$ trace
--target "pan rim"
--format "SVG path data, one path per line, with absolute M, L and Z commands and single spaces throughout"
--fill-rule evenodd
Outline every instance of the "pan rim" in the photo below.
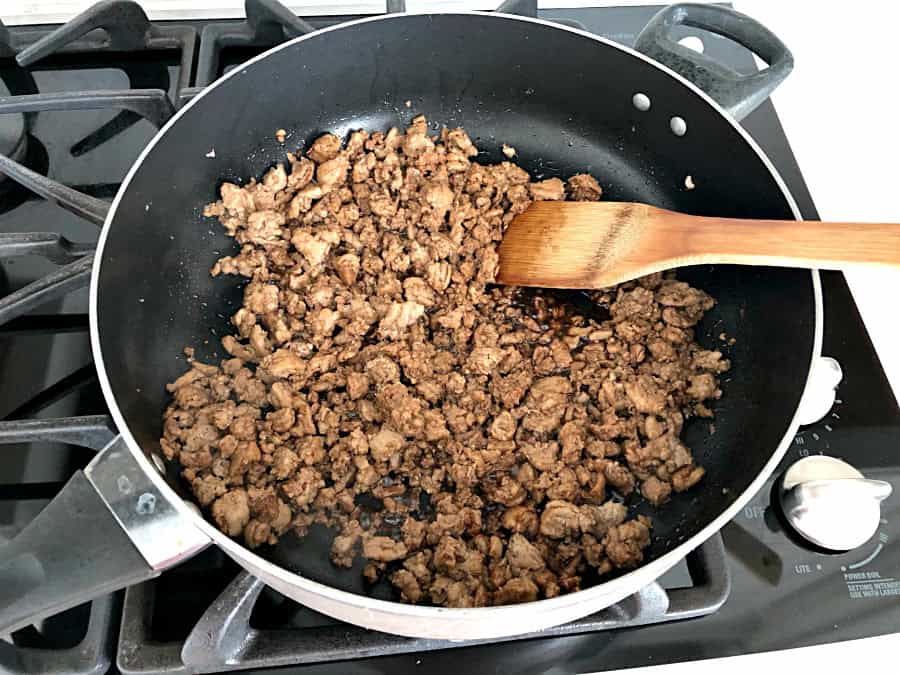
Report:
M 426 632 L 412 630 L 404 634 L 415 636 L 464 638 L 510 636 L 557 624 L 591 612 L 572 609 L 577 606 L 597 608 L 614 604 L 636 591 L 635 581 L 644 577 L 643 586 L 655 580 L 719 530 L 760 490 L 782 460 L 800 425 L 799 405 L 783 437 L 758 475 L 731 505 L 693 536 L 661 556 L 619 577 L 577 592 L 523 604 L 473 608 L 450 608 L 415 605 L 373 598 L 338 589 L 302 576 L 270 562 L 218 530 L 179 496 L 156 470 L 133 436 L 112 391 L 101 349 L 98 322 L 98 294 L 105 244 L 116 217 L 118 207 L 132 180 L 156 145 L 187 111 L 214 89 L 235 76 L 247 72 L 248 67 L 282 50 L 322 34 L 372 22 L 399 20 L 415 15 L 397 13 L 368 17 L 334 25 L 288 41 L 252 58 L 215 81 L 175 113 L 148 143 L 130 168 L 114 198 L 98 238 L 89 291 L 89 322 L 91 347 L 101 389 L 119 433 L 143 470 L 182 516 L 188 519 L 227 554 L 276 589 L 302 588 L 305 592 L 320 596 L 330 605 L 338 604 L 368 613 L 375 611 L 401 619 L 419 619 L 446 622 L 445 629 Z M 439 11 L 432 15 L 474 16 L 525 22 L 576 34 L 638 58 L 673 78 L 708 104 L 730 124 L 757 155 L 772 177 L 797 220 L 803 219 L 794 197 L 770 159 L 746 130 L 704 91 L 674 71 L 631 48 L 582 30 L 540 19 L 493 12 Z M 810 392 L 812 366 L 821 353 L 824 320 L 821 282 L 818 269 L 811 271 L 815 317 L 812 351 L 801 400 Z M 484 630 L 486 619 L 507 630 Z M 523 622 L 521 618 L 523 608 L 530 611 L 531 619 Z M 466 631 L 465 625 L 470 619 L 473 626 Z

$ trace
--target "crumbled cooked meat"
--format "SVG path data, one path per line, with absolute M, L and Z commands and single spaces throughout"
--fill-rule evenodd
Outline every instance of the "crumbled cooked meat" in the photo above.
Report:
M 300 374 L 304 371 L 307 365 L 297 354 L 287 349 L 280 349 L 273 354 L 265 358 L 261 364 L 273 377 L 283 378 Z
M 298 228 L 294 232 L 291 238 L 291 243 L 298 252 L 302 254 L 310 267 L 314 270 L 318 270 L 328 255 L 332 247 L 332 243 L 328 241 L 324 238 Z
M 606 461 L 603 466 L 603 472 L 607 483 L 626 496 L 630 494 L 634 489 L 635 481 L 633 474 L 628 468 L 614 461 Z
M 413 574 L 405 569 L 400 569 L 391 576 L 391 583 L 400 591 L 402 599 L 408 602 L 415 603 L 419 601 L 423 595 L 419 582 Z
M 503 441 L 510 441 L 514 438 L 517 424 L 515 418 L 511 415 L 509 411 L 504 410 L 498 415 L 494 419 L 490 427 L 490 434 L 492 438 Z
M 558 178 L 551 178 L 537 183 L 533 183 L 529 186 L 532 199 L 537 200 L 562 200 L 565 196 L 565 187 L 562 181 Z
M 320 164 L 333 159 L 337 156 L 341 148 L 342 142 L 338 137 L 330 133 L 326 133 L 315 140 L 307 153 L 308 157 L 315 162 Z
M 538 518 L 535 509 L 520 505 L 509 507 L 504 513 L 502 519 L 503 527 L 513 532 L 520 533 L 524 533 L 534 537 L 538 529 Z
M 380 336 L 384 338 L 399 339 L 403 337 L 406 329 L 417 321 L 417 319 L 423 315 L 425 308 L 423 305 L 413 301 L 408 301 L 400 303 L 392 303 L 388 308 L 379 325 L 378 331 Z
M 373 458 L 379 461 L 386 461 L 403 446 L 404 442 L 403 436 L 392 430 L 385 427 L 369 440 L 369 449 Z
M 311 503 L 312 504 L 319 490 L 326 484 L 317 470 L 305 467 L 299 470 L 291 479 L 282 483 L 281 487 L 284 493 L 298 509 L 306 510 Z
M 569 178 L 566 184 L 566 189 L 570 199 L 576 201 L 596 201 L 600 199 L 602 195 L 602 190 L 599 184 L 595 178 L 589 174 L 578 174 Z
M 347 253 L 339 257 L 333 262 L 333 266 L 338 275 L 345 285 L 352 286 L 356 281 L 360 268 L 360 261 L 357 255 Z
M 272 538 L 271 526 L 268 523 L 257 520 L 250 520 L 244 528 L 243 534 L 245 542 L 249 548 L 255 548 L 259 546 L 270 542 Z
M 383 536 L 377 536 L 366 539 L 363 544 L 363 553 L 367 559 L 385 562 L 401 559 L 406 557 L 407 553 L 407 548 L 404 543 L 395 541 L 389 537 Z
M 558 457 L 559 447 L 557 443 L 553 442 L 533 442 L 520 444 L 520 450 L 536 469 L 543 471 L 550 471 L 553 469 Z
M 330 557 L 336 566 L 350 568 L 352 564 L 359 537 L 358 533 L 354 533 L 345 534 L 336 536 L 332 542 Z
M 699 401 L 704 401 L 710 399 L 721 397 L 721 390 L 718 388 L 716 380 L 712 373 L 699 373 L 701 374 L 691 376 L 689 380 L 690 384 L 686 391 L 687 395 L 692 399 Z
M 222 531 L 252 547 L 273 544 L 290 529 L 302 538 L 315 522 L 335 529 L 330 558 L 338 567 L 350 567 L 359 553 L 366 559 L 365 579 L 390 579 L 403 601 L 463 607 L 533 601 L 580 589 L 582 581 L 639 564 L 649 543 L 649 519 L 631 516 L 621 496 L 658 505 L 701 480 L 704 473 L 680 438 L 686 418 L 712 415 L 707 405 L 721 396 L 718 377 L 731 366 L 720 352 L 699 347 L 693 329 L 715 302 L 708 294 L 660 273 L 589 295 L 609 311 L 606 319 L 587 316 L 552 293 L 491 286 L 498 264 L 497 246 L 508 223 L 534 200 L 597 200 L 603 195 L 598 181 L 588 174 L 531 182 L 528 172 L 508 161 L 490 167 L 474 162 L 479 150 L 462 128 L 432 134 L 424 117 L 417 116 L 406 131 L 353 131 L 346 143 L 332 133 L 318 137 L 304 156 L 290 153 L 258 181 L 220 186 L 220 199 L 205 209 L 241 247 L 215 263 L 210 273 L 244 276 L 243 302 L 232 317 L 233 330 L 221 340 L 228 357 L 217 366 L 196 361 L 171 386 L 160 445 L 166 459 L 176 462 L 198 501 Z
M 242 533 L 244 526 L 248 523 L 250 515 L 246 490 L 240 489 L 233 489 L 222 496 L 213 503 L 211 510 L 213 518 L 220 529 L 230 536 L 235 537 Z
M 692 466 L 686 466 L 677 470 L 673 473 L 671 478 L 672 486 L 678 493 L 688 489 L 700 481 L 706 471 L 702 467 Z
M 518 577 L 509 580 L 498 590 L 493 595 L 493 604 L 510 604 L 535 601 L 538 596 L 538 589 L 534 582 L 527 577 Z
M 584 505 L 579 509 L 582 517 L 580 524 L 582 530 L 589 533 L 598 538 L 602 537 L 611 528 L 623 523 L 627 515 L 627 507 L 621 503 L 607 500 L 602 506 Z
M 650 543 L 650 529 L 649 522 L 643 515 L 635 519 L 628 521 L 609 530 L 603 538 L 603 544 L 607 555 L 612 563 L 618 568 L 628 568 L 635 567 L 643 561 L 643 551 Z
M 559 431 L 558 436 L 562 451 L 562 459 L 565 464 L 577 464 L 581 459 L 581 454 L 585 444 L 583 425 L 573 421 L 563 425 Z
M 390 357 L 384 356 L 380 356 L 369 361 L 365 366 L 365 374 L 377 385 L 382 385 L 394 382 L 398 382 L 400 378 L 400 368 Z
M 475 347 L 470 354 L 467 363 L 467 369 L 471 372 L 481 375 L 491 375 L 505 355 L 502 349 L 494 347 Z
M 712 304 L 712 299 L 702 291 L 692 287 L 687 283 L 680 281 L 670 280 L 665 282 L 656 290 L 655 297 L 656 301 L 665 306 L 680 307 L 702 306 L 708 309 Z
M 540 533 L 555 540 L 567 537 L 579 529 L 580 515 L 578 507 L 567 501 L 555 500 L 547 503 L 541 516 L 540 523 Z
M 266 210 L 252 213 L 248 216 L 246 229 L 239 236 L 240 243 L 269 244 L 276 244 L 282 236 L 282 227 L 286 220 L 281 213 Z
M 656 476 L 649 476 L 641 485 L 641 493 L 650 503 L 657 506 L 667 501 L 671 493 L 672 486 L 669 482 L 663 481 Z
M 666 403 L 664 391 L 653 381 L 653 378 L 647 375 L 640 375 L 636 380 L 625 383 L 624 388 L 628 397 L 639 413 L 660 413 L 665 409 Z
M 403 286 L 407 300 L 417 303 L 427 308 L 435 304 L 435 295 L 428 282 L 421 278 L 417 277 L 410 277 L 403 281 Z
M 545 562 L 539 550 L 527 539 L 522 534 L 516 533 L 511 536 L 507 550 L 507 556 L 513 573 L 520 574 L 527 571 L 540 569 L 545 566 Z

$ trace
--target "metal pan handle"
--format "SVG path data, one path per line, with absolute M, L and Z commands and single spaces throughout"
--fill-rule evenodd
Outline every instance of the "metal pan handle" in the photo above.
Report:
M 667 66 L 705 91 L 737 120 L 743 119 L 767 98 L 792 70 L 794 61 L 791 53 L 778 37 L 757 21 L 732 9 L 715 5 L 680 3 L 666 7 L 655 15 L 637 37 L 634 46 L 636 50 Z M 764 70 L 751 74 L 740 74 L 709 57 L 680 44 L 672 38 L 673 28 L 681 25 L 701 29 L 732 39 L 756 54 L 769 65 Z
M 78 471 L 48 506 L 10 542 L 0 548 L 0 634 L 8 634 L 44 618 L 97 597 L 151 578 L 206 546 L 210 541 L 161 494 L 146 473 L 148 466 L 132 454 L 120 436 L 112 440 L 83 471 Z

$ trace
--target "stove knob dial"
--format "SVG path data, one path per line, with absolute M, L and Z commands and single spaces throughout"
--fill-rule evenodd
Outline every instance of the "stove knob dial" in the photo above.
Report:
M 880 502 L 892 493 L 892 484 L 883 481 L 867 479 L 856 469 L 842 460 L 815 454 L 799 460 L 786 471 L 783 477 L 780 495 L 781 506 L 787 521 L 798 534 L 810 542 L 828 550 L 847 551 L 862 545 L 877 531 L 880 520 Z

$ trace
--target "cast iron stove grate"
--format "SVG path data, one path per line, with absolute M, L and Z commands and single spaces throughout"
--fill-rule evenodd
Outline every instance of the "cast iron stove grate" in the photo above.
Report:
M 454 642 L 400 637 L 343 624 L 289 601 L 237 567 L 214 548 L 158 579 L 126 589 L 117 659 L 118 670 L 127 675 L 205 673 L 329 662 L 385 655 L 423 652 L 540 637 L 558 637 L 686 619 L 715 612 L 726 600 L 730 590 L 730 577 L 721 538 L 716 535 L 687 557 L 685 566 L 669 577 L 674 588 L 664 589 L 665 581 L 653 584 L 616 605 L 595 614 L 558 627 L 505 640 Z M 217 585 L 224 588 L 218 596 L 210 596 L 209 591 Z M 203 590 L 195 588 L 202 579 Z

